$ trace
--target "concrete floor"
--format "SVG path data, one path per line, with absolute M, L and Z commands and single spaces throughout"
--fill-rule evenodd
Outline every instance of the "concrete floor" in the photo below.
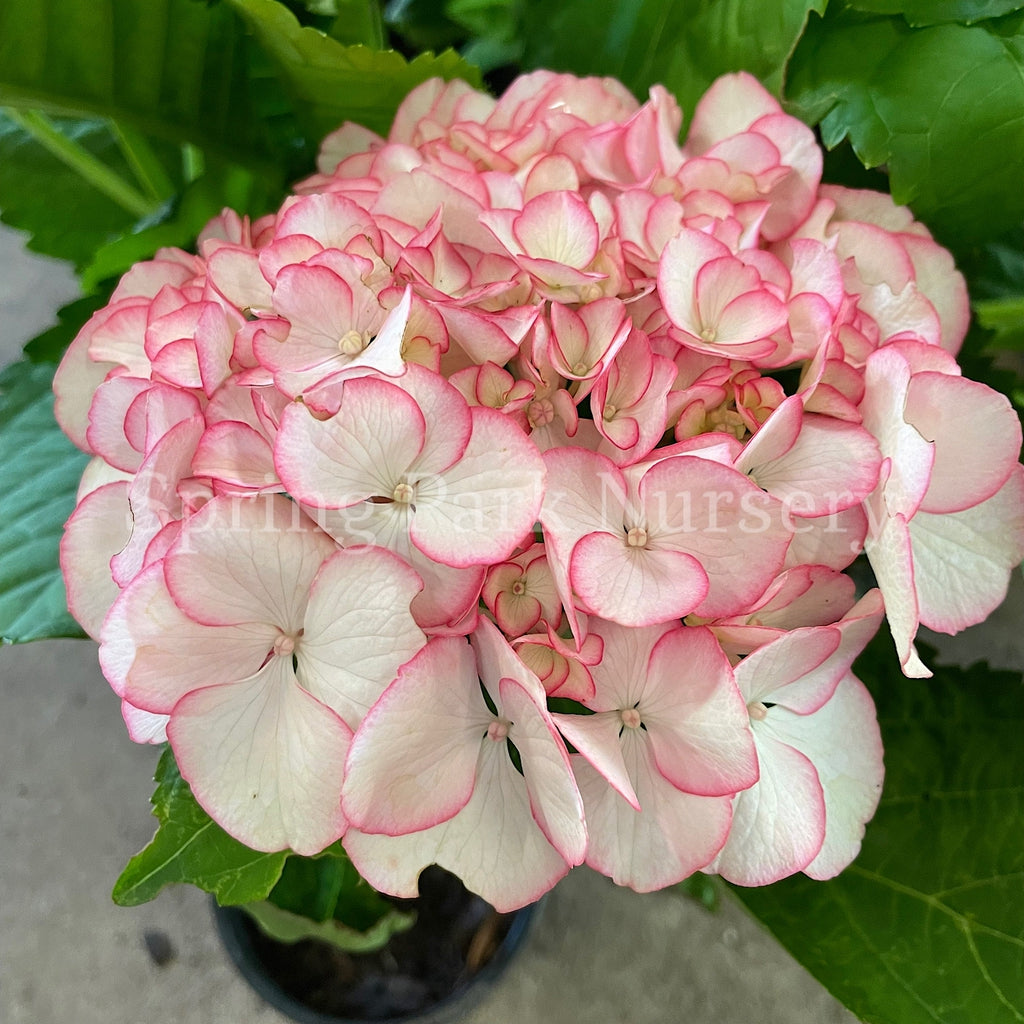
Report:
M 153 903 L 131 910 L 115 907 L 108 894 L 126 859 L 148 842 L 154 826 L 147 810 L 157 751 L 130 743 L 123 729 L 117 701 L 100 674 L 92 642 L 50 641 L 0 650 L 0 1019 L 11 1024 L 270 1024 L 285 1019 L 261 1002 L 235 972 L 218 945 L 206 895 L 183 886 L 166 891 Z M 523 953 L 467 1022 L 515 1021 L 546 1024 L 856 1024 L 855 1020 L 735 904 L 712 915 L 693 902 L 671 894 L 636 895 L 583 868 L 574 872 L 553 891 Z M 58 305 L 76 295 L 73 279 L 64 267 L 25 254 L 15 233 L 0 228 L 0 366 L 17 357 L 21 344 L 49 324 Z M 1024 590 L 1017 575 L 1013 605 L 952 646 L 966 661 L 983 653 L 1007 666 L 1024 666 L 1019 632 Z M 162 945 L 169 955 L 158 965 L 147 949 Z

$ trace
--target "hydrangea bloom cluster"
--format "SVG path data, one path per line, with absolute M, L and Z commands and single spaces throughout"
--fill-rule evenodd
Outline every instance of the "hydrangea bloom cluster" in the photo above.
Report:
M 94 638 L 134 740 L 169 743 L 198 800 L 225 830 L 253 848 L 314 854 L 340 838 L 362 875 L 381 891 L 413 896 L 421 868 L 437 861 L 504 911 L 532 901 L 583 861 L 641 892 L 669 885 L 700 869 L 752 886 L 799 872 L 827 879 L 853 860 L 882 787 L 882 750 L 871 698 L 850 666 L 886 615 L 906 673 L 928 675 L 913 647 L 919 622 L 950 633 L 985 618 L 1024 551 L 1024 488 L 1018 419 L 1004 397 L 961 376 L 955 357 L 970 317 L 963 280 L 925 228 L 883 195 L 824 186 L 815 137 L 746 74 L 721 78 L 698 104 L 681 145 L 682 112 L 660 86 L 642 106 L 617 82 L 537 72 L 518 79 L 498 101 L 461 83 L 426 82 L 404 101 L 387 140 L 349 123 L 324 141 L 318 171 L 275 214 L 250 222 L 227 211 L 203 231 L 196 256 L 170 249 L 131 269 L 71 346 L 55 382 L 61 426 L 93 459 L 66 531 L 61 555 L 71 609 Z M 858 599 L 846 568 L 865 551 L 880 586 Z

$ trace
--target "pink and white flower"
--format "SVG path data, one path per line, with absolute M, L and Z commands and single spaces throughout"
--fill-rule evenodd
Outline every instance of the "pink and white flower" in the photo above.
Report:
M 138 574 L 118 597 L 104 623 L 100 656 L 107 677 L 133 710 L 168 716 L 167 733 L 181 771 L 199 801 L 230 834 L 257 850 L 292 849 L 305 855 L 318 852 L 345 833 L 346 821 L 340 810 L 343 767 L 353 729 L 398 671 L 426 640 L 407 609 L 421 582 L 399 558 L 378 548 L 339 548 L 286 498 L 273 495 L 250 499 L 215 498 L 189 520 L 166 555 Z
M 828 878 L 854 858 L 881 784 L 881 746 L 870 698 L 850 666 L 883 615 L 877 591 L 857 602 L 846 567 L 867 552 L 906 673 L 927 674 L 912 646 L 919 624 L 953 632 L 985 616 L 1002 597 L 1011 568 L 1024 556 L 1024 476 L 1018 418 L 1004 397 L 962 377 L 955 358 L 970 319 L 964 280 L 925 228 L 887 197 L 820 184 L 822 157 L 813 135 L 748 74 L 723 75 L 696 106 L 681 146 L 682 110 L 661 86 L 641 105 L 617 81 L 538 72 L 518 78 L 498 100 L 461 83 L 424 82 L 403 103 L 387 138 L 348 124 L 325 140 L 316 174 L 258 222 L 224 211 L 200 234 L 197 256 L 168 248 L 129 272 L 71 345 L 55 377 L 57 420 L 92 460 L 60 551 L 71 610 L 94 638 L 133 740 L 170 743 L 184 776 L 213 820 L 252 848 L 314 854 L 340 838 L 363 876 L 384 891 L 412 896 L 422 867 L 439 862 L 503 910 L 524 905 L 585 859 L 620 882 L 646 891 L 710 869 L 740 884 L 761 884 L 797 871 Z
M 545 691 L 488 620 L 481 619 L 469 646 L 464 639 L 436 638 L 404 669 L 367 716 L 354 738 L 347 762 L 343 807 L 352 824 L 344 846 L 362 875 L 379 889 L 400 896 L 416 895 L 419 871 L 435 862 L 455 872 L 500 910 L 511 910 L 536 899 L 585 856 L 586 836 L 582 803 L 564 746 L 545 705 Z M 513 744 L 521 760 L 521 773 L 511 759 L 508 747 Z M 481 693 L 482 683 L 496 710 L 491 712 Z M 411 714 L 422 726 L 413 733 L 408 729 Z
M 604 642 L 604 655 L 592 671 L 597 690 L 587 704 L 595 715 L 558 715 L 556 721 L 563 734 L 581 752 L 574 765 L 584 800 L 590 834 L 587 862 L 619 883 L 643 892 L 671 885 L 708 864 L 723 845 L 731 827 L 731 795 L 754 784 L 758 777 L 757 761 L 744 704 L 725 655 L 709 631 L 699 627 L 650 626 L 637 630 L 591 619 L 591 628 Z

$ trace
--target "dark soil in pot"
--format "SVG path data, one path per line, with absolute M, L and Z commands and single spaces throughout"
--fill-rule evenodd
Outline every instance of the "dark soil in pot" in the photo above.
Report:
M 407 931 L 393 936 L 383 948 L 373 953 L 351 954 L 314 939 L 286 945 L 265 936 L 245 912 L 234 908 L 218 908 L 218 924 L 229 953 L 249 981 L 266 1000 L 304 1024 L 326 1024 L 331 1021 L 453 1021 L 484 993 L 523 938 L 534 907 L 508 915 L 497 914 L 483 899 L 467 891 L 458 878 L 438 868 L 428 868 L 420 877 L 420 896 L 412 901 L 395 900 L 398 906 L 417 910 L 416 923 Z

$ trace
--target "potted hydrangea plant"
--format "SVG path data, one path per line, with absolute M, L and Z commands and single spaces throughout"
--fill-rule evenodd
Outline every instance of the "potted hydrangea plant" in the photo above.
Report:
M 785 67 L 814 110 L 816 43 L 802 63 L 796 39 L 827 31 L 803 11 L 776 66 L 704 76 L 687 110 L 659 83 L 641 100 L 615 78 L 536 70 L 512 78 L 497 97 L 465 80 L 454 56 L 405 63 L 300 26 L 280 4 L 232 0 L 209 23 L 252 33 L 262 56 L 278 59 L 298 119 L 307 116 L 314 68 L 335 66 L 355 99 L 319 146 L 316 167 L 267 210 L 216 209 L 187 243 L 184 222 L 210 212 L 208 195 L 185 215 L 108 246 L 86 274 L 111 279 L 55 369 L 56 421 L 89 459 L 59 546 L 69 611 L 98 647 L 133 740 L 166 744 L 154 804 L 162 827 L 119 879 L 114 898 L 137 903 L 171 881 L 194 881 L 228 904 L 246 903 L 271 934 L 327 933 L 342 946 L 380 943 L 409 922 L 388 898 L 415 898 L 423 869 L 439 864 L 502 914 L 529 906 L 582 863 L 644 893 L 710 873 L 746 890 L 802 875 L 824 883 L 853 863 L 883 791 L 883 735 L 859 657 L 885 621 L 876 650 L 909 685 L 932 674 L 914 644 L 920 625 L 952 634 L 983 619 L 998 605 L 1024 552 L 1024 485 L 1019 414 L 1006 393 L 966 375 L 958 362 L 972 318 L 964 275 L 926 225 L 882 190 L 824 182 L 821 140 L 773 94 Z M 336 36 L 352 31 L 381 42 L 373 3 L 317 7 Z M 514 20 L 472 37 L 469 52 L 505 65 L 519 52 Z M 389 66 L 395 106 L 359 117 L 362 82 Z M 911 32 L 910 20 L 848 15 L 833 32 Z M 825 141 L 838 141 L 836 107 L 818 116 Z M 311 909 L 301 899 L 328 879 L 332 898 Z M 131 150 L 140 169 L 160 162 L 139 138 Z M 54 127 L 34 114 L 21 122 L 40 139 Z M 179 853 L 204 829 L 198 861 Z M 527 52 L 559 60 L 525 32 Z M 398 20 L 414 47 L 424 25 Z

